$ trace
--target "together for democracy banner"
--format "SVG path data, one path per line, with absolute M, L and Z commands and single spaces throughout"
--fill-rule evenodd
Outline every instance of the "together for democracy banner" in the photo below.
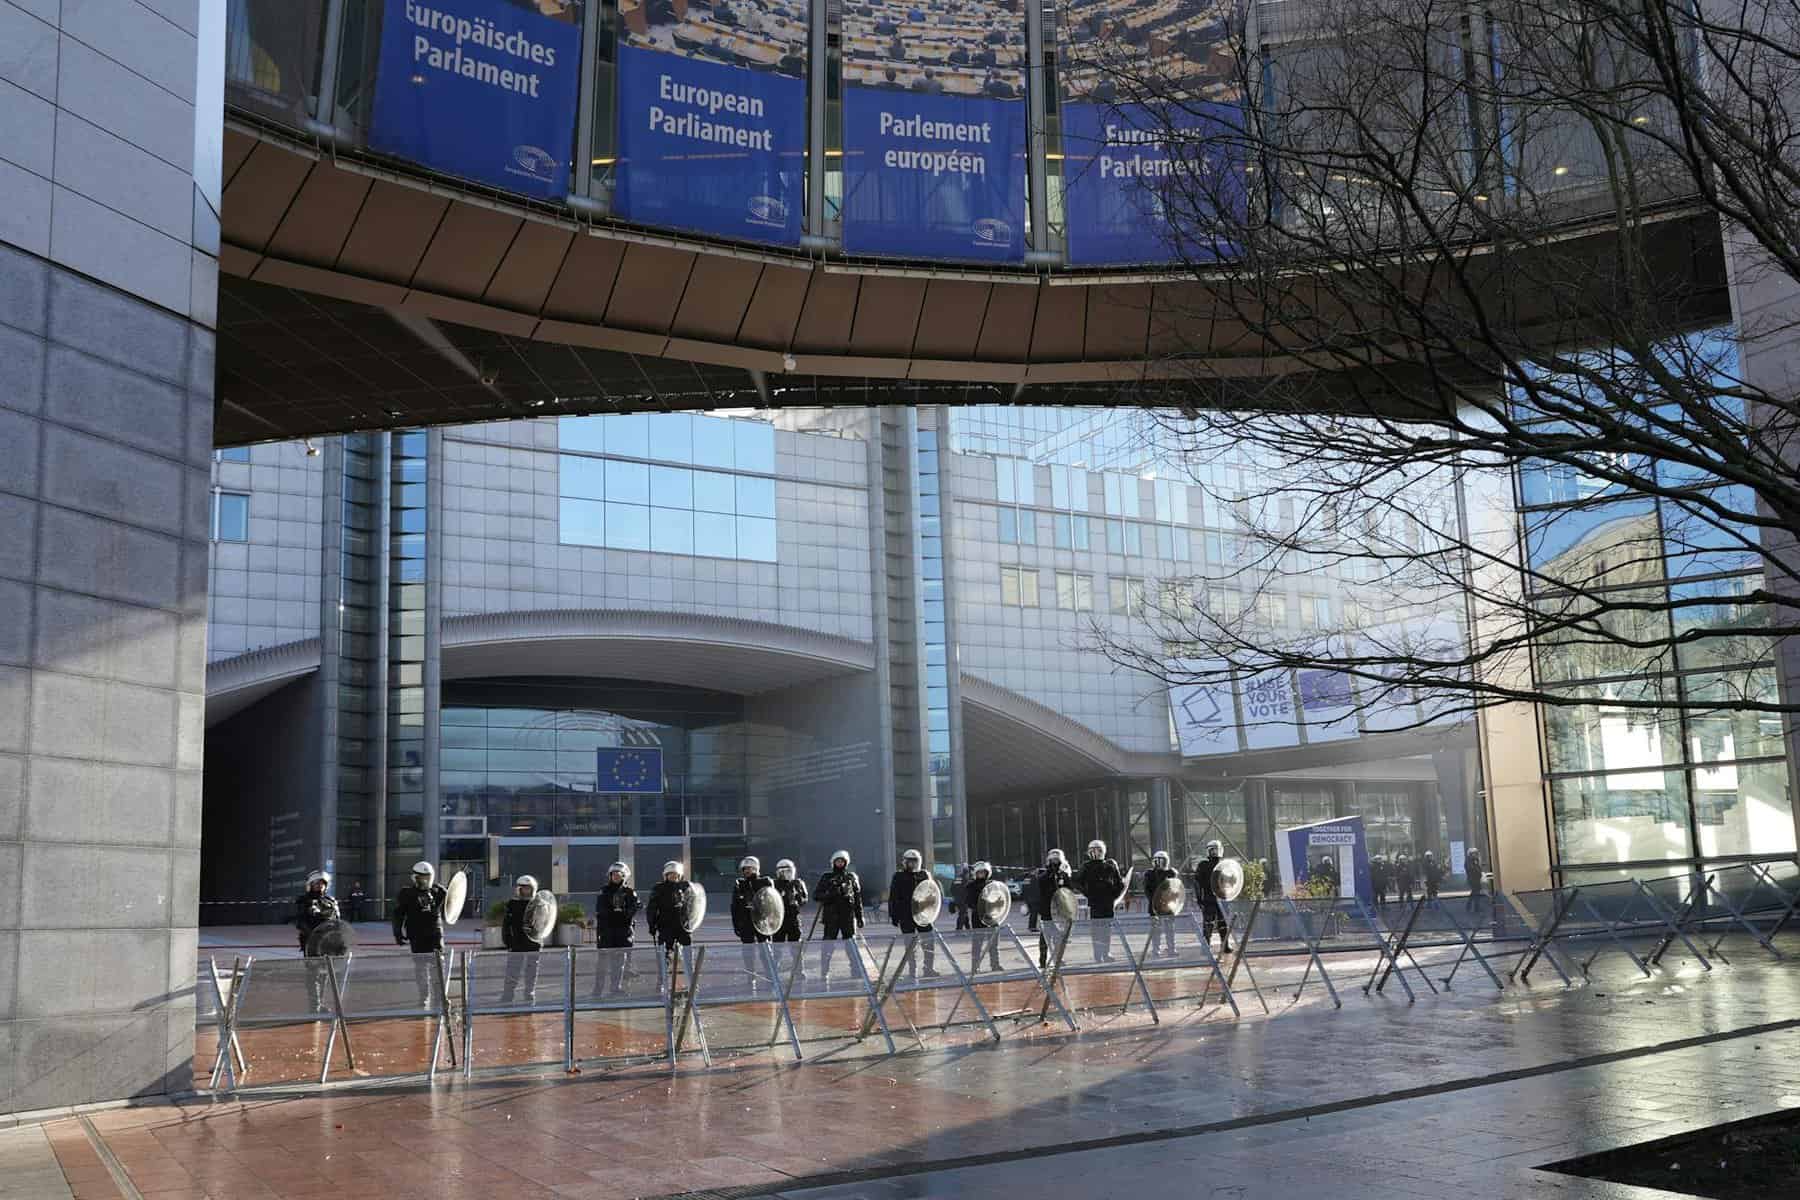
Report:
M 518 193 L 560 200 L 566 193 L 579 85 L 580 28 L 503 0 L 388 0 L 385 8 L 370 147 L 411 160 L 432 169 Z
M 844 245 L 847 252 L 906 257 L 1021 262 L 1025 247 L 1025 124 L 1022 103 L 1011 100 L 847 86 L 844 101 Z
M 670 0 L 621 5 L 626 34 L 619 61 L 619 154 L 614 176 L 613 212 L 629 220 L 723 236 L 789 245 L 798 245 L 803 222 L 806 133 L 805 57 L 809 14 L 802 0 L 716 0 L 706 8 L 695 0 L 679 8 Z
M 1234 170 L 1230 136 L 1242 118 L 1236 104 L 1188 101 L 1158 109 L 1139 104 L 1075 101 L 1062 107 L 1063 175 L 1069 262 L 1079 265 L 1135 264 L 1212 260 L 1232 253 L 1229 233 L 1243 200 L 1244 182 L 1241 169 Z

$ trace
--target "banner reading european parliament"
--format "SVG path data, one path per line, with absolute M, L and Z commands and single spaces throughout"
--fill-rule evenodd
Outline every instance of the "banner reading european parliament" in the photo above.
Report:
M 540 14 L 536 6 L 498 0 L 386 0 L 370 145 L 377 151 L 409 159 L 434 170 L 526 195 L 557 199 L 566 195 L 580 74 L 580 26 Z
M 797 245 L 803 228 L 805 175 L 807 6 L 799 0 L 717 0 L 709 7 L 666 0 L 625 0 L 620 7 L 626 36 L 619 60 L 619 151 L 612 211 L 630 220 L 729 237 Z
M 1025 251 L 1025 174 L 1026 122 L 1022 98 L 1024 57 L 1023 14 L 1015 0 L 939 0 L 928 8 L 890 0 L 844 6 L 843 238 L 848 252 L 902 257 L 1019 262 Z
M 1207 261 L 1230 254 L 1229 229 L 1244 195 L 1241 172 L 1232 171 L 1228 138 L 1240 119 L 1237 105 L 1187 101 L 1156 109 L 1144 105 L 1085 102 L 1066 103 L 1062 108 L 1063 171 L 1068 253 L 1071 264 L 1088 265 Z M 1211 218 L 1223 208 L 1228 221 L 1215 225 Z

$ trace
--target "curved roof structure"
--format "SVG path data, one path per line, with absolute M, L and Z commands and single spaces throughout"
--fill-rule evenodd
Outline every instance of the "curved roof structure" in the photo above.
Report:
M 1090 728 L 1016 692 L 966 672 L 960 676 L 966 789 L 971 796 L 1023 790 L 1073 786 L 1109 778 L 1169 774 L 1180 768 L 1180 755 L 1129 751 Z
M 284 686 L 318 670 L 321 662 L 321 641 L 317 637 L 248 652 L 208 664 L 206 676 L 206 725 L 210 727 L 246 708 Z

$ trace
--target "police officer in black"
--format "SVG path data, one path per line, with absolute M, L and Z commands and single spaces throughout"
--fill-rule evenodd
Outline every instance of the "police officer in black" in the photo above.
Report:
M 309 946 L 313 933 L 323 924 L 337 920 L 339 915 L 337 901 L 326 893 L 331 883 L 330 875 L 322 870 L 313 870 L 306 878 L 306 888 L 297 899 L 296 927 L 301 951 L 305 957 L 321 957 L 324 953 L 315 954 Z M 322 967 L 316 963 L 308 974 L 309 991 L 315 1009 L 323 1011 L 328 985 Z
M 1340 876 L 1335 858 L 1328 854 L 1321 854 L 1314 872 L 1322 878 L 1329 880 L 1330 886 L 1330 896 L 1335 899 L 1340 893 Z
M 1040 922 L 1049 922 L 1053 916 L 1052 900 L 1057 890 L 1071 885 L 1072 877 L 1063 850 L 1053 848 L 1047 853 L 1045 865 L 1036 872 L 1032 882 L 1029 929 L 1040 932 L 1038 944 L 1040 969 L 1047 967 L 1047 943 L 1040 927 Z
M 858 875 L 850 869 L 850 853 L 846 850 L 837 850 L 832 854 L 831 869 L 821 877 L 815 890 L 815 894 L 821 906 L 821 936 L 824 940 L 821 955 L 822 976 L 828 977 L 835 940 L 853 939 L 863 924 L 863 896 Z
M 1391 881 L 1391 868 L 1384 855 L 1377 854 L 1370 858 L 1370 879 L 1375 901 L 1378 907 L 1385 907 L 1388 889 Z
M 917 849 L 908 849 L 902 856 L 900 869 L 894 873 L 890 882 L 888 912 L 891 923 L 907 935 L 924 934 L 918 945 L 924 956 L 924 975 L 929 978 L 939 975 L 935 967 L 935 941 L 933 925 L 919 925 L 913 921 L 912 897 L 916 887 L 931 877 L 923 868 L 922 854 Z M 918 954 L 907 959 L 908 976 L 916 976 L 918 969 Z
M 799 942 L 802 938 L 800 910 L 808 901 L 810 894 L 806 884 L 797 877 L 797 869 L 792 860 L 782 859 L 777 863 L 774 885 L 784 901 L 784 918 L 782 926 L 772 939 L 777 942 Z
M 756 949 L 757 945 L 771 940 L 771 935 L 758 932 L 754 924 L 756 892 L 775 886 L 772 879 L 761 874 L 759 857 L 746 855 L 739 863 L 740 874 L 734 885 L 731 907 L 731 918 L 734 931 L 743 944 L 744 969 L 754 982 L 761 963 L 761 952 Z
M 1414 864 L 1407 852 L 1401 851 L 1396 857 L 1394 865 L 1394 879 L 1399 902 L 1403 904 L 1413 903 L 1416 878 Z
M 622 862 L 615 862 L 609 867 L 608 881 L 597 897 L 597 947 L 603 951 L 629 951 L 633 944 L 633 927 L 640 904 L 639 897 L 630 883 L 630 868 Z M 602 953 L 600 957 L 595 989 L 603 996 L 618 993 L 621 989 L 629 955 L 625 953 Z
M 1479 848 L 1471 847 L 1466 854 L 1465 869 L 1469 891 L 1465 906 L 1466 911 L 1474 912 L 1479 908 L 1484 889 L 1484 862 Z
M 686 926 L 692 909 L 692 884 L 685 879 L 685 868 L 679 861 L 669 861 L 664 864 L 662 880 L 652 889 L 647 908 L 647 921 L 651 935 L 663 951 L 658 970 L 666 972 L 678 953 L 678 948 L 691 945 L 691 933 Z M 669 975 L 663 974 L 658 977 L 666 985 Z
M 528 874 L 517 877 L 515 884 L 515 896 L 506 902 L 502 924 L 503 943 L 509 953 L 501 1004 L 513 1005 L 522 978 L 525 993 L 524 1002 L 527 1006 L 534 1004 L 540 963 L 541 942 L 532 936 L 527 917 L 532 901 L 539 889 L 535 877 Z
M 984 916 L 979 900 L 982 892 L 992 879 L 992 865 L 984 860 L 972 864 L 963 894 L 963 904 L 969 914 L 971 928 L 978 932 L 974 942 L 972 972 L 980 972 L 985 950 L 993 971 L 1001 971 L 998 951 L 999 939 L 997 923 L 990 921 Z M 994 931 L 985 933 L 979 931 Z
M 1422 871 L 1426 899 L 1436 899 L 1445 873 L 1433 851 L 1428 850 L 1424 853 Z
M 1206 856 L 1196 863 L 1193 878 L 1194 890 L 1201 909 L 1204 939 L 1209 943 L 1214 933 L 1218 934 L 1221 944 L 1221 953 L 1230 953 L 1229 927 L 1220 902 L 1213 888 L 1213 873 L 1222 859 L 1222 842 L 1213 839 L 1206 844 Z
M 443 914 L 447 894 L 445 888 L 435 884 L 435 868 L 427 861 L 413 863 L 411 872 L 412 884 L 401 889 L 396 897 L 393 920 L 393 933 L 396 944 L 409 944 L 414 957 L 413 968 L 421 1009 L 435 1010 L 435 990 L 431 961 L 423 956 L 441 954 L 443 946 Z
M 1151 867 L 1144 875 L 1144 894 L 1146 898 L 1146 906 L 1153 918 L 1153 935 L 1150 953 L 1152 957 L 1175 957 L 1177 953 L 1175 945 L 1175 926 L 1172 920 L 1157 918 L 1154 900 L 1158 889 L 1167 879 L 1176 878 L 1178 873 L 1170 867 L 1170 857 L 1166 851 L 1159 850 L 1152 854 Z
M 1089 843 L 1086 850 L 1086 860 L 1074 882 L 1076 887 L 1088 900 L 1093 953 L 1095 962 L 1112 962 L 1111 945 L 1112 930 L 1111 923 L 1115 908 L 1125 889 L 1124 878 L 1117 863 L 1106 856 L 1106 844 L 1097 838 Z

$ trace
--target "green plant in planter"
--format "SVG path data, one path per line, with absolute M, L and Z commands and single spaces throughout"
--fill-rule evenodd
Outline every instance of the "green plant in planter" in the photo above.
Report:
M 490 927 L 498 927 L 504 924 L 506 905 L 506 900 L 497 900 L 488 909 L 485 916 L 485 924 Z
M 1327 876 L 1320 874 L 1314 874 L 1296 885 L 1295 893 L 1298 898 L 1313 899 L 1332 899 L 1337 897 L 1338 891 L 1334 882 Z
M 558 923 L 568 925 L 585 928 L 587 914 L 581 905 L 574 903 L 565 903 L 560 906 L 558 912 Z
M 1252 898 L 1264 895 L 1266 876 L 1265 869 L 1261 861 L 1246 861 L 1243 863 L 1245 880 L 1242 896 L 1246 898 Z

